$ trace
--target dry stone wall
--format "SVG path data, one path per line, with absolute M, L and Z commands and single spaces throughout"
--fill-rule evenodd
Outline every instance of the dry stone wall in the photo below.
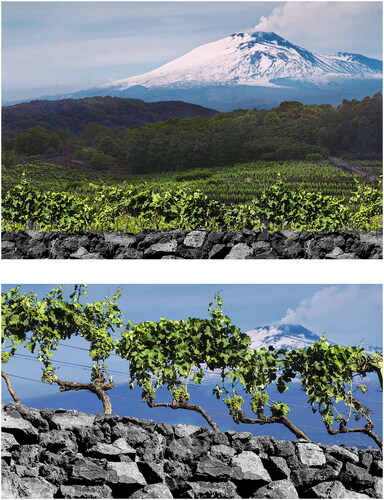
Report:
M 182 259 L 382 259 L 382 232 L 362 234 L 353 231 L 331 232 L 301 232 L 285 230 L 269 233 L 244 229 L 240 231 L 217 231 L 197 230 L 192 231 L 174 230 L 164 231 L 148 230 L 141 233 L 117 233 L 85 232 L 74 234 L 59 232 L 46 232 L 30 230 L 2 233 L 2 259 Z
M 180 424 L 173 426 L 152 421 L 104 414 L 93 415 L 64 410 L 38 410 L 11 403 L 2 408 L 2 498 L 233 498 L 382 498 L 382 453 L 377 449 L 361 450 L 350 448 L 300 442 L 278 441 L 271 437 L 257 437 L 248 432 L 230 431 L 216 434 L 206 428 Z

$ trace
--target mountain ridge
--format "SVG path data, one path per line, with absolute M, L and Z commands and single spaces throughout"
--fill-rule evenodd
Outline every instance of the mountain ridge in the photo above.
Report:
M 80 133 L 88 122 L 96 122 L 108 127 L 115 127 L 124 126 L 129 128 L 143 126 L 172 118 L 191 118 L 199 116 L 213 117 L 219 113 L 215 110 L 181 101 L 174 101 L 146 102 L 140 99 L 124 98 L 105 96 L 96 96 L 91 98 L 50 100 L 35 100 L 25 103 L 21 103 L 10 106 L 3 106 L 2 111 L 2 123 L 3 133 L 12 135 L 23 132 L 36 125 L 41 125 L 49 132 L 57 130 L 61 127 L 67 128 L 72 132 L 76 134 Z
M 315 85 L 322 85 L 330 79 L 355 77 L 380 76 L 382 68 L 380 61 L 368 58 L 359 54 L 337 52 L 336 55 L 319 55 L 292 43 L 273 32 L 257 31 L 253 33 L 235 33 L 222 39 L 204 44 L 173 60 L 153 70 L 143 74 L 122 79 L 102 85 L 101 88 L 120 88 L 122 91 L 138 84 L 148 88 L 164 87 L 189 88 L 211 85 L 225 85 L 234 86 L 241 85 L 274 86 L 276 79 L 286 78 L 295 79 L 309 79 Z
M 315 342 L 320 340 L 320 336 L 301 325 L 295 325 L 284 323 L 278 323 L 261 326 L 258 326 L 254 329 L 246 332 L 251 338 L 251 349 L 267 348 L 272 345 L 275 349 L 293 349 L 306 348 Z M 376 351 L 382 351 L 382 347 L 363 344 L 364 352 L 368 353 L 372 353 Z M 329 339 L 327 339 L 330 344 L 337 344 Z
M 223 112 L 241 108 L 248 109 L 258 108 L 269 109 L 276 107 L 283 101 L 299 101 L 305 104 L 329 104 L 333 106 L 339 106 L 344 99 L 361 99 L 382 91 L 382 61 L 359 54 L 344 52 L 337 52 L 327 55 L 315 54 L 308 50 L 292 43 L 273 32 L 262 32 L 246 33 L 241 32 L 197 47 L 180 57 L 146 73 L 116 80 L 99 86 L 70 93 L 44 96 L 45 99 L 81 98 L 95 96 L 112 96 L 142 99 L 148 101 L 162 101 L 179 100 L 218 110 Z M 22 100 L 5 103 L 9 105 Z

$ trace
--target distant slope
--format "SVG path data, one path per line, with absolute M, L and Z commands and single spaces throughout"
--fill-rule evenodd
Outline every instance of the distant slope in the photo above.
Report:
M 277 349 L 293 349 L 306 348 L 321 338 L 318 335 L 312 332 L 301 325 L 278 324 L 280 325 L 273 325 L 259 326 L 252 330 L 247 332 L 252 341 L 251 348 L 253 349 L 268 348 L 270 345 Z
M 94 96 L 109 96 L 126 97 L 155 101 L 180 100 L 205 106 L 222 111 L 229 111 L 240 108 L 251 109 L 270 109 L 277 106 L 283 101 L 299 101 L 305 104 L 329 104 L 336 106 L 342 103 L 343 99 L 362 99 L 366 96 L 380 92 L 382 88 L 382 61 L 359 54 L 342 52 L 327 55 L 314 53 L 287 40 L 275 33 L 258 31 L 251 33 L 234 33 L 222 39 L 199 46 L 186 54 L 146 73 L 116 80 L 97 87 L 80 90 L 69 94 L 40 97 L 38 99 L 47 99 L 80 98 Z
M 139 85 L 149 88 L 197 88 L 213 86 L 240 86 L 247 85 L 264 87 L 313 85 L 317 87 L 327 86 L 341 80 L 376 78 L 380 81 L 382 76 L 382 61 L 357 54 L 341 52 L 329 55 L 321 55 L 313 53 L 292 43 L 273 32 L 256 31 L 252 33 L 235 33 L 222 39 L 199 46 L 186 54 L 160 67 L 146 73 L 121 79 L 102 85 L 102 88 L 114 88 L 123 90 Z
M 259 326 L 254 329 L 247 332 L 247 333 L 251 338 L 251 348 L 256 349 L 267 348 L 272 345 L 275 349 L 296 349 L 307 348 L 314 343 L 320 340 L 320 336 L 304 327 L 302 325 L 282 324 L 278 324 L 274 325 L 269 325 Z M 364 345 L 364 352 L 372 354 L 377 351 L 382 352 L 382 346 Z M 331 339 L 327 339 L 331 344 L 335 344 Z
M 96 122 L 108 127 L 114 127 L 124 126 L 129 128 L 137 126 L 142 126 L 176 117 L 181 118 L 191 118 L 199 116 L 212 117 L 216 115 L 217 111 L 200 106 L 180 101 L 154 102 L 145 102 L 141 100 L 116 97 L 97 97 L 88 98 L 52 100 L 39 100 L 2 107 L 2 126 L 4 135 L 12 136 L 25 131 L 34 126 L 39 125 L 51 132 L 63 127 L 68 129 L 75 134 L 79 134 L 88 122 Z

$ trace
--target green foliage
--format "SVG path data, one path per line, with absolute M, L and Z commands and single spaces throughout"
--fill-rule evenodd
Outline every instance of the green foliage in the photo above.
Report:
M 123 326 L 122 314 L 117 304 L 117 300 L 121 296 L 120 289 L 111 297 L 106 297 L 102 300 L 81 304 L 80 299 L 87 296 L 84 285 L 76 285 L 69 299 L 64 299 L 62 287 L 52 289 L 41 301 L 34 292 L 20 293 L 20 287 L 15 287 L 6 293 L 2 293 L 2 342 L 3 348 L 7 341 L 11 341 L 12 345 L 6 354 L 4 363 L 8 361 L 16 352 L 21 343 L 43 364 L 43 371 L 42 380 L 51 383 L 55 381 L 55 368 L 52 364 L 52 358 L 59 346 L 60 341 L 69 339 L 73 336 L 79 336 L 89 342 L 89 356 L 94 363 L 91 380 L 95 380 L 100 375 L 101 371 L 108 372 L 105 363 L 115 348 L 115 343 L 111 335 L 116 329 Z M 31 337 L 27 343 L 27 333 Z
M 343 204 L 342 201 L 329 196 L 325 196 L 319 193 L 313 193 L 300 190 L 292 190 L 284 184 L 282 180 L 278 179 L 276 183 L 268 188 L 257 198 L 250 204 L 249 211 L 252 215 L 253 220 L 267 221 L 278 226 L 292 229 L 321 231 L 326 230 L 337 230 L 344 226 L 346 219 L 346 208 Z
M 113 157 L 109 155 L 102 152 L 95 152 L 92 156 L 91 160 L 90 162 L 92 167 L 97 170 L 107 171 L 108 170 L 113 166 L 115 162 Z
M 266 392 L 256 391 L 251 395 L 251 407 L 253 412 L 257 414 L 260 408 L 262 408 L 267 405 L 267 404 L 269 400 L 269 396 Z
M 242 409 L 243 403 L 244 405 L 244 400 L 242 396 L 241 396 L 236 393 L 234 393 L 232 397 L 228 396 L 226 397 L 228 398 L 223 399 L 224 404 L 227 406 L 230 414 L 232 416 L 235 423 L 239 424 L 239 413 Z
M 4 167 L 9 167 L 17 163 L 17 158 L 16 154 L 12 151 L 8 150 L 3 150 L 1 156 L 1 162 Z
M 236 366 L 224 374 L 222 387 L 216 386 L 213 393 L 218 399 L 223 391 L 228 395 L 223 401 L 229 409 L 234 421 L 238 423 L 244 415 L 241 408 L 245 400 L 238 393 L 238 383 L 245 394 L 250 394 L 250 402 L 253 413 L 257 415 L 257 419 L 246 419 L 251 423 L 281 422 L 296 434 L 297 429 L 285 418 L 291 409 L 285 403 L 272 401 L 266 389 L 274 384 L 280 393 L 284 393 L 288 388 L 288 384 L 298 377 L 314 412 L 318 411 L 331 434 L 336 433 L 331 427 L 336 420 L 345 428 L 353 414 L 357 419 L 364 418 L 372 428 L 373 424 L 370 418 L 371 410 L 358 400 L 358 392 L 366 393 L 367 388 L 365 384 L 359 384 L 355 387 L 352 380 L 357 376 L 364 377 L 371 372 L 376 372 L 382 384 L 382 356 L 378 353 L 369 356 L 363 352 L 363 347 L 331 345 L 323 338 L 309 347 L 290 351 L 283 349 L 264 348 L 247 353 Z M 226 386 L 227 380 L 231 384 L 233 396 L 231 397 Z M 357 429 L 362 432 L 366 432 L 366 428 Z M 271 416 L 266 413 L 267 408 Z M 233 390 L 236 385 L 237 391 Z
M 363 230 L 373 230 L 379 228 L 382 210 L 380 189 L 358 184 L 355 192 L 347 203 L 342 199 L 316 192 L 293 189 L 278 176 L 277 182 L 269 186 L 250 202 L 243 204 L 225 205 L 198 189 L 174 187 L 170 189 L 156 189 L 138 185 L 102 186 L 88 183 L 82 197 L 33 189 L 25 179 L 8 191 L 3 200 L 3 229 L 22 229 L 31 224 L 43 230 L 64 230 L 73 232 L 84 230 L 124 231 L 137 232 L 150 228 L 163 230 L 169 228 L 192 229 L 203 228 L 216 230 L 220 227 L 237 230 L 245 228 L 275 230 L 281 228 L 318 231 L 327 230 L 336 230 L 357 225 Z
M 311 153 L 307 154 L 305 159 L 308 161 L 319 161 L 323 159 L 325 157 L 320 153 Z
M 132 389 L 135 382 L 143 389 L 143 399 L 150 402 L 155 399 L 157 389 L 165 384 L 176 401 L 189 399 L 187 388 L 191 377 L 195 383 L 201 383 L 204 378 L 203 366 L 207 366 L 210 370 L 219 369 L 223 371 L 237 364 L 241 357 L 245 355 L 250 343 L 249 337 L 232 324 L 230 318 L 223 313 L 221 297 L 216 296 L 209 308 L 209 319 L 189 318 L 185 320 L 169 320 L 162 317 L 159 322 L 147 321 L 135 324 L 128 323 L 126 330 L 121 333 L 121 338 L 117 344 L 117 353 L 124 359 L 129 360 L 129 369 Z
M 296 373 L 300 378 L 301 384 L 307 395 L 308 401 L 311 405 L 314 412 L 319 411 L 326 425 L 331 426 L 335 420 L 349 422 L 352 415 L 363 417 L 370 423 L 370 410 L 359 401 L 356 393 L 358 390 L 365 391 L 367 387 L 362 383 L 354 389 L 353 380 L 357 375 L 363 377 L 368 373 L 376 371 L 383 359 L 377 359 L 379 364 L 375 366 L 375 357 L 365 354 L 363 347 L 351 346 L 330 345 L 324 337 L 306 349 L 295 350 L 287 352 L 281 365 L 282 371 L 279 380 L 290 380 Z M 341 408 L 340 403 L 344 403 L 345 411 Z
M 42 230 L 82 231 L 89 227 L 91 209 L 85 201 L 73 196 L 62 193 L 53 193 L 33 190 L 25 180 L 8 191 L 3 200 L 2 213 L 4 228 L 12 228 L 15 223 L 23 225 L 26 227 L 29 223 Z
M 174 177 L 176 182 L 189 181 L 205 179 L 208 179 L 212 177 L 213 173 L 209 170 L 201 170 L 197 169 L 192 171 L 183 173 L 182 174 L 178 174 Z
M 190 395 L 187 391 L 187 387 L 185 386 L 177 386 L 171 390 L 172 396 L 175 401 L 181 403 L 188 401 L 190 399 Z
M 16 106 L 4 106 L 2 110 L 3 131 L 8 135 L 14 136 L 29 129 L 37 124 L 42 125 L 48 132 L 68 130 L 73 134 L 80 135 L 88 123 L 96 123 L 104 127 L 103 131 L 107 131 L 107 135 L 118 137 L 127 132 L 128 128 L 140 126 L 159 121 L 165 121 L 174 116 L 181 116 L 185 117 L 200 115 L 213 116 L 218 113 L 206 108 L 183 102 L 158 102 L 148 103 L 138 99 L 122 98 L 107 96 L 96 96 L 77 99 L 65 99 L 49 101 L 42 100 L 20 103 Z
M 49 148 L 53 148 L 55 150 L 59 150 L 62 148 L 63 144 L 61 139 L 57 133 L 49 134 L 42 126 L 35 126 L 24 133 L 20 134 L 15 138 L 14 145 L 14 149 L 16 153 L 29 155 L 30 156 L 44 154 Z
M 285 404 L 281 402 L 274 404 L 271 406 L 271 410 L 272 416 L 279 417 L 284 417 L 290 412 L 290 408 Z
M 13 144 L 16 151 L 28 154 L 41 154 L 49 143 L 42 133 L 29 128 L 37 124 L 45 126 L 49 132 L 69 127 L 71 132 L 81 135 L 76 144 L 93 148 L 113 158 L 117 166 L 129 174 L 136 174 L 183 170 L 205 169 L 217 166 L 232 165 L 238 162 L 296 160 L 325 158 L 330 154 L 356 153 L 360 152 L 382 154 L 382 97 L 380 93 L 362 100 L 345 101 L 337 109 L 327 105 L 304 105 L 297 102 L 289 103 L 285 102 L 272 110 L 240 110 L 220 114 L 184 103 L 146 103 L 136 100 L 106 97 L 48 102 L 25 103 L 3 109 L 3 129 L 10 138 L 22 131 Z M 211 117 L 173 118 L 166 120 L 172 116 L 195 116 L 196 112 Z M 27 136 L 33 130 L 32 137 Z
M 382 192 L 378 189 L 371 186 L 360 184 L 356 179 L 356 188 L 349 200 L 351 206 L 350 217 L 350 224 L 353 228 L 363 232 L 368 232 L 377 229 L 382 222 L 383 205 Z

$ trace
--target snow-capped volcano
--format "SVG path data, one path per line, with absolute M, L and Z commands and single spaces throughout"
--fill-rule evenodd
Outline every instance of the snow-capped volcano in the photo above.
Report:
M 278 325 L 273 325 L 259 326 L 247 333 L 251 338 L 251 349 L 267 348 L 272 345 L 275 349 L 291 349 L 306 348 L 320 339 L 320 337 L 306 328 L 300 325 L 280 324 Z
M 277 106 L 283 101 L 299 101 L 304 104 L 329 104 L 337 106 L 345 99 L 360 99 L 382 91 L 382 62 L 362 55 L 343 52 L 327 55 L 318 55 L 294 44 L 274 33 L 256 31 L 252 33 L 235 33 L 222 39 L 199 46 L 186 54 L 158 68 L 144 74 L 116 80 L 97 87 L 81 90 L 70 94 L 39 97 L 47 100 L 69 98 L 79 98 L 97 96 L 111 96 L 141 99 L 149 102 L 178 100 L 203 106 L 220 111 L 229 111 L 240 108 L 252 109 L 256 107 L 260 109 L 270 109 Z
M 257 31 L 253 33 L 236 33 L 220 40 L 202 45 L 182 56 L 152 71 L 140 75 L 122 79 L 103 85 L 102 88 L 119 88 L 123 90 L 136 86 L 142 86 L 149 89 L 162 88 L 185 89 L 218 86 L 248 86 L 279 87 L 285 84 L 284 80 L 304 80 L 312 84 L 328 84 L 331 80 L 343 78 L 381 78 L 383 62 L 360 55 L 341 52 L 331 55 L 317 55 L 284 39 L 277 34 Z
M 247 332 L 251 339 L 251 349 L 267 348 L 272 345 L 275 349 L 293 349 L 306 348 L 315 342 L 320 340 L 320 336 L 312 332 L 301 325 L 281 324 L 271 325 L 259 326 L 252 330 Z M 364 345 L 364 351 L 368 354 L 372 354 L 377 351 L 382 352 L 382 348 L 378 346 Z M 327 339 L 330 344 L 334 344 L 331 339 Z

